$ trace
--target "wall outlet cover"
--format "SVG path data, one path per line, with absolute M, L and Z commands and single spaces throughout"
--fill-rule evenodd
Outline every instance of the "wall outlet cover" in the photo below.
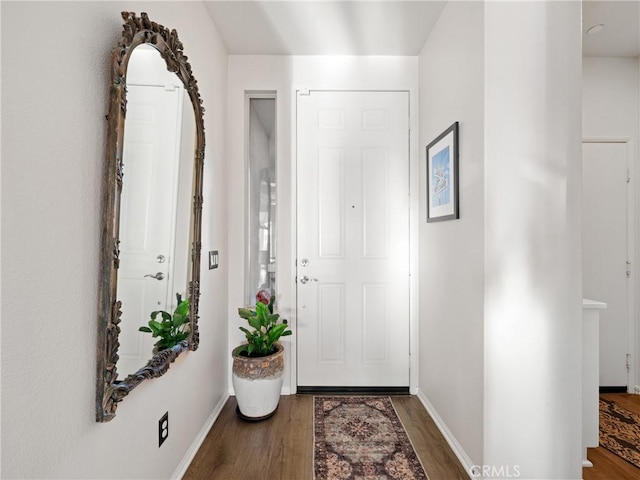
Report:
M 168 437 L 169 432 L 168 419 L 168 411 L 160 419 L 158 424 L 159 442 L 159 448 Z

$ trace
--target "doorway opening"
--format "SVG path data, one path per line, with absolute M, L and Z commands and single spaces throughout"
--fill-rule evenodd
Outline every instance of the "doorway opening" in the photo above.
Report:
M 636 337 L 638 329 L 635 318 L 634 289 L 631 267 L 634 263 L 635 246 L 634 224 L 635 214 L 633 185 L 631 181 L 633 150 L 629 139 L 584 139 L 583 144 L 583 297 L 607 303 L 607 308 L 600 313 L 599 349 L 600 387 L 604 390 L 621 390 L 633 393 L 635 382 L 634 360 L 636 352 Z

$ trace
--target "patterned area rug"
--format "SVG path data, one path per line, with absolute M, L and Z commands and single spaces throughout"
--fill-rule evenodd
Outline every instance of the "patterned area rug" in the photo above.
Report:
M 604 399 L 600 399 L 599 409 L 600 411 L 600 445 L 610 451 L 636 466 L 640 469 L 640 416 L 629 411 L 621 407 L 612 401 Z
M 428 480 L 421 463 L 393 406 L 390 397 L 342 396 L 314 397 L 314 475 L 316 480 L 384 480 Z

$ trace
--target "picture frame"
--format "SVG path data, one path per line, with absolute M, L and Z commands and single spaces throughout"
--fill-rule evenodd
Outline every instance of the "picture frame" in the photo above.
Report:
M 459 166 L 458 139 L 459 123 L 455 122 L 430 143 L 426 148 L 427 206 L 427 223 L 450 220 L 459 218 Z

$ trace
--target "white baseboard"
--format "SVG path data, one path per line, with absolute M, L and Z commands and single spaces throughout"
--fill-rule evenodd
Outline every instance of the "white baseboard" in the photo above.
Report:
M 444 437 L 450 447 L 460 462 L 467 473 L 470 474 L 471 468 L 475 465 L 444 422 L 426 396 L 423 391 L 418 388 L 417 396 L 425 408 Z M 470 477 L 471 478 L 479 478 L 477 477 Z
M 215 407 L 199 433 L 194 440 L 191 446 L 174 472 L 171 479 L 179 480 L 183 477 L 192 461 L 213 425 L 217 419 L 223 408 L 229 398 L 229 395 L 224 395 Z

